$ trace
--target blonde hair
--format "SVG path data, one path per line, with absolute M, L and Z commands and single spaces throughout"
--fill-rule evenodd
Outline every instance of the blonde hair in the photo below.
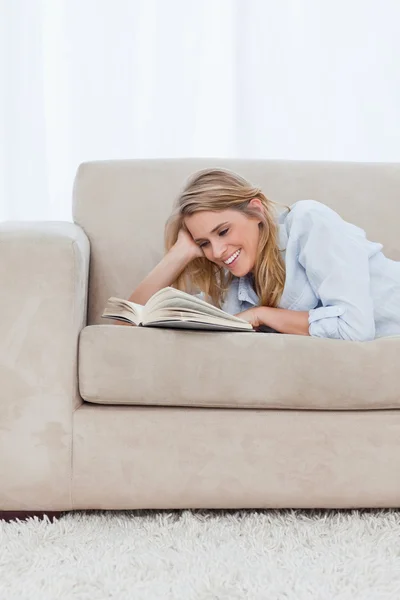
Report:
M 172 213 L 165 224 L 165 248 L 168 252 L 175 243 L 181 228 L 187 230 L 184 221 L 185 217 L 200 211 L 221 211 L 229 209 L 237 210 L 249 217 L 261 219 L 257 257 L 254 269 L 254 286 L 261 305 L 274 307 L 278 305 L 283 292 L 286 274 L 284 260 L 278 247 L 278 236 L 279 232 L 274 211 L 276 202 L 268 199 L 259 188 L 254 186 L 239 175 L 224 169 L 214 168 L 199 171 L 191 177 L 175 202 Z M 212 302 L 216 306 L 221 307 L 230 284 L 233 279 L 233 275 L 204 257 L 199 257 L 191 261 L 177 279 L 172 286 L 189 293 L 204 292 L 207 300 Z M 252 198 L 258 198 L 262 204 L 262 213 L 248 205 Z

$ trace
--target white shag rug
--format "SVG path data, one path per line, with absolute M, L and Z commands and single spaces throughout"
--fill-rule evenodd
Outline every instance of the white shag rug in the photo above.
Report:
M 400 511 L 393 510 L 311 511 L 289 510 L 275 511 L 185 511 L 82 512 L 65 514 L 58 520 L 32 518 L 26 521 L 0 522 L 0 600 L 6 600 L 214 600 L 400 600 Z

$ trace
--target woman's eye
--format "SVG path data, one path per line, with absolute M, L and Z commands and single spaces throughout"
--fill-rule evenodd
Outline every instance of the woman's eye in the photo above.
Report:
M 229 230 L 229 228 L 227 228 L 219 232 L 218 236 L 223 236 L 227 234 Z M 210 242 L 204 242 L 199 245 L 201 249 L 202 248 L 206 247 L 209 243 Z

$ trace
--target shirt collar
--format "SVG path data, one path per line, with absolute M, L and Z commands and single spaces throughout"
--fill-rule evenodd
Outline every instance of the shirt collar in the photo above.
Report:
M 277 221 L 278 231 L 279 248 L 283 253 L 286 249 L 288 238 L 287 230 L 286 228 L 285 221 L 289 213 L 287 209 L 281 213 L 278 217 Z
M 239 278 L 238 289 L 238 298 L 241 302 L 245 301 L 255 306 L 258 304 L 258 297 L 253 287 L 253 276 L 250 274 L 247 275 Z

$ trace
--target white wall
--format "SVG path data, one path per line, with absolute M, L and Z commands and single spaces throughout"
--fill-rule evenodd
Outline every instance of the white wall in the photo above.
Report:
M 133 0 L 0 0 L 3 51 L 0 108 L 4 132 L 0 156 L 0 219 L 70 219 L 71 185 L 78 164 L 84 160 L 144 157 L 212 156 L 369 161 L 400 161 L 400 38 L 398 31 L 400 4 L 397 0 L 337 0 L 333 2 L 309 0 Z

